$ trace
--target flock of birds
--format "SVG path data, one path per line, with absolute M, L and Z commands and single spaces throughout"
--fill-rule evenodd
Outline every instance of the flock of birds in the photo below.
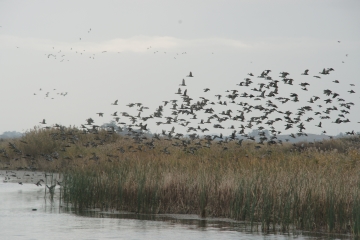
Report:
M 147 148 L 155 148 L 156 142 L 161 139 L 171 141 L 173 147 L 181 147 L 185 152 L 194 154 L 198 149 L 211 146 L 214 142 L 223 146 L 223 150 L 228 150 L 226 144 L 233 141 L 242 146 L 242 140 L 256 141 L 256 149 L 263 145 L 282 144 L 282 140 L 277 137 L 285 130 L 296 130 L 288 135 L 287 142 L 291 138 L 296 138 L 300 136 L 307 136 L 306 129 L 310 124 L 320 129 L 322 134 L 327 134 L 322 124 L 330 121 L 334 124 L 345 124 L 351 122 L 347 116 L 355 104 L 344 99 L 339 93 L 329 89 L 324 89 L 322 95 L 310 97 L 304 104 L 295 111 L 290 111 L 293 106 L 289 106 L 289 110 L 284 110 L 289 102 L 300 102 L 301 94 L 293 92 L 283 95 L 280 91 L 282 86 L 287 85 L 291 86 L 299 85 L 302 91 L 308 91 L 311 84 L 307 82 L 296 83 L 288 72 L 280 72 L 279 80 L 275 80 L 270 76 L 271 70 L 263 70 L 258 77 L 251 73 L 243 81 L 238 84 L 236 89 L 226 90 L 224 95 L 220 94 L 212 94 L 209 88 L 203 88 L 204 96 L 195 101 L 188 93 L 186 82 L 183 78 L 178 89 L 174 94 L 178 96 L 178 99 L 166 100 L 153 111 L 141 103 L 130 103 L 125 106 L 137 110 L 137 114 L 115 111 L 111 113 L 112 123 L 105 126 L 109 135 L 116 133 L 125 134 L 127 139 L 132 140 L 138 147 L 131 146 L 127 149 L 121 146 L 118 150 L 123 153 L 127 151 L 135 152 L 143 151 Z M 95 124 L 94 118 L 90 117 L 80 127 L 83 133 L 97 133 L 103 126 Z M 171 130 L 163 130 L 159 133 L 151 133 L 147 124 L 151 123 L 160 127 L 171 126 Z M 333 68 L 325 68 L 317 75 L 313 75 L 313 79 L 332 74 Z M 106 139 L 98 139 L 100 143 L 88 143 L 88 146 L 95 147 L 106 142 Z M 307 68 L 301 75 L 312 77 Z M 163 153 L 170 154 L 169 146 L 161 150 Z M 356 135 L 355 131 L 346 132 L 347 135 Z M 195 77 L 191 71 L 186 77 L 191 78 Z M 350 95 L 356 92 L 350 88 L 347 93 Z M 97 112 L 98 117 L 104 117 L 105 113 Z M 117 99 L 111 105 L 116 106 L 120 104 Z M 256 130 L 257 135 L 250 134 L 251 130 Z M 229 130 L 230 134 L 226 136 L 223 132 Z M 217 134 L 206 134 L 215 130 Z M 47 124 L 44 118 L 41 124 Z M 57 123 L 55 127 L 62 128 Z M 98 159 L 95 153 L 93 159 Z M 340 83 L 337 79 L 333 83 Z M 151 112 L 145 116 L 145 112 Z M 356 85 L 350 84 L 351 88 Z M 264 104 L 253 104 L 257 102 Z
M 58 90 L 56 89 L 51 90 L 53 91 L 49 90 L 51 91 L 46 91 L 46 92 L 41 89 L 43 88 L 40 88 L 39 91 L 33 94 L 35 96 L 44 96 L 44 99 L 55 99 L 55 95 L 56 96 L 64 97 L 68 95 L 68 92 L 54 92 L 56 93 L 52 92 Z
M 63 49 L 57 49 L 54 47 L 52 47 L 52 51 L 43 55 L 49 59 L 56 60 L 60 62 L 68 62 L 71 60 L 67 57 L 68 51 L 63 51 Z M 86 49 L 80 48 L 82 49 L 77 49 L 74 47 L 70 47 L 70 52 L 72 52 L 76 54 L 77 55 L 88 58 L 88 59 L 95 60 L 97 53 L 90 53 L 86 52 Z M 158 54 L 163 53 L 161 54 L 166 54 L 169 52 L 163 51 L 159 52 L 159 50 L 154 50 L 153 46 L 149 46 L 145 49 L 148 51 L 153 51 L 153 54 Z M 169 54 L 167 55 L 171 55 L 174 59 L 176 59 L 182 55 L 186 55 L 188 53 L 186 52 L 175 52 L 177 53 L 172 53 L 173 55 Z M 100 52 L 99 53 L 99 54 L 103 54 L 109 52 L 105 50 Z M 92 32 L 91 28 L 86 32 L 89 34 Z M 81 37 L 80 36 L 79 41 L 83 41 L 84 39 L 85 38 Z M 117 54 L 120 54 L 122 52 L 116 51 Z M 213 52 L 210 54 L 214 54 Z M 67 52 L 66 54 L 64 53 Z
M 32 183 L 39 187 L 41 187 L 44 183 L 50 194 L 54 194 L 55 189 L 57 185 L 62 186 L 62 182 L 59 182 L 60 178 L 56 173 L 54 177 L 54 174 L 41 173 L 33 172 L 21 171 L 23 172 L 7 170 L 5 171 L 0 171 L 0 176 L 3 176 L 4 178 L 3 182 L 16 182 L 20 185 L 23 185 L 23 183 Z M 49 176 L 52 180 L 48 182 L 52 184 L 49 187 L 47 184 L 48 181 L 45 182 L 44 179 L 48 179 Z

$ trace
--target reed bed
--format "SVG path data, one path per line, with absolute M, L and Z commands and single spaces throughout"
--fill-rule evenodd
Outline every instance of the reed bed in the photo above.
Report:
M 45 170 L 62 172 L 64 177 L 63 200 L 79 210 L 94 208 L 125 210 L 140 213 L 168 213 L 197 214 L 203 217 L 226 217 L 243 221 L 255 228 L 261 227 L 261 231 L 290 231 L 294 229 L 335 233 L 350 233 L 356 236 L 360 235 L 360 164 L 359 137 L 329 140 L 313 144 L 305 143 L 264 146 L 257 150 L 254 143 L 245 142 L 240 146 L 233 142 L 227 143 L 227 150 L 215 142 L 208 148 L 200 148 L 192 154 L 186 153 L 181 148 L 172 146 L 172 142 L 163 139 L 155 141 L 155 149 L 143 147 L 141 152 L 131 139 L 103 131 L 96 134 L 83 134 L 75 128 L 67 128 L 64 134 L 55 129 L 35 129 L 25 134 L 23 138 L 0 142 L 0 149 L 5 149 L 7 156 L 0 155 L 0 167 L 16 168 L 30 166 Z M 9 150 L 7 146 L 11 141 L 21 153 Z M 57 159 L 45 160 L 55 152 L 58 152 Z M 167 146 L 170 154 L 160 151 Z M 29 152 L 31 157 L 22 158 L 24 154 Z M 91 142 L 97 142 L 96 146 L 91 146 Z M 58 132 L 58 137 L 52 137 Z

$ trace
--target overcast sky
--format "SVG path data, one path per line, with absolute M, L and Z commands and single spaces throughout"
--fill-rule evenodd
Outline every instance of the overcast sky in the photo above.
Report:
M 0 1 L 0 133 L 7 131 L 27 131 L 46 119 L 47 127 L 56 124 L 81 126 L 87 118 L 93 118 L 98 125 L 113 120 L 111 114 L 116 111 L 137 115 L 136 109 L 125 106 L 130 103 L 142 103 L 150 109 L 143 112 L 141 116 L 149 116 L 164 100 L 181 99 L 176 93 L 184 77 L 188 94 L 196 101 L 201 95 L 217 103 L 216 94 L 222 94 L 225 101 L 226 90 L 237 89 L 239 93 L 248 92 L 262 82 L 258 77 L 264 69 L 272 70 L 268 75 L 280 81 L 280 72 L 287 71 L 294 80 L 294 86 L 280 84 L 279 90 L 281 97 L 288 97 L 290 93 L 298 93 L 301 102 L 282 104 L 273 100 L 283 112 L 311 104 L 307 102 L 314 94 L 321 97 L 318 103 L 312 105 L 315 111 L 325 111 L 326 107 L 338 106 L 338 101 L 325 105 L 323 90 L 328 89 L 340 94 L 340 97 L 355 104 L 346 116 L 351 122 L 344 124 L 333 124 L 339 113 L 330 115 L 332 119 L 323 122 L 323 130 L 316 127 L 320 120 L 318 116 L 310 123 L 306 123 L 306 132 L 319 134 L 325 129 L 330 136 L 350 130 L 360 131 L 359 95 L 360 91 L 359 71 L 360 67 L 360 1 L 303 0 L 299 1 L 278 0 L 268 1 L 194 1 Z M 254 75 L 252 87 L 237 86 L 251 71 Z M 236 114 L 237 105 L 214 106 L 219 111 L 230 109 Z M 325 76 L 318 73 L 324 68 L 334 68 L 330 75 Z M 256 105 L 260 103 L 245 98 L 237 98 L 236 102 L 244 101 Z M 308 91 L 301 90 L 300 82 L 309 82 Z M 148 123 L 154 133 L 165 127 L 155 128 L 154 121 Z M 309 76 L 300 75 L 305 69 L 309 69 Z M 110 105 L 118 98 L 119 106 Z M 98 111 L 104 113 L 103 119 L 97 116 Z M 208 87 L 212 90 L 204 94 L 203 89 Z M 191 70 L 194 78 L 186 78 Z M 318 74 L 321 79 L 313 78 Z M 204 116 L 199 115 L 197 122 Z M 350 94 L 352 88 L 356 93 Z M 284 122 L 279 125 L 283 129 Z M 265 99 L 261 103 L 265 106 Z

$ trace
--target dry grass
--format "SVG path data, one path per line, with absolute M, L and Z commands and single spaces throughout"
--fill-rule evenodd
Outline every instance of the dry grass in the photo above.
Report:
M 247 142 L 240 146 L 233 142 L 227 143 L 228 150 L 223 150 L 224 145 L 213 143 L 210 148 L 200 148 L 192 154 L 184 152 L 183 148 L 171 146 L 172 142 L 164 140 L 155 140 L 153 150 L 146 144 L 150 139 L 144 140 L 142 150 L 138 150 L 132 139 L 127 139 L 118 135 L 101 131 L 97 134 L 83 134 L 74 127 L 62 130 L 50 129 L 51 130 L 35 129 L 28 132 L 23 138 L 0 142 L 0 149 L 7 151 L 0 154 L 0 168 L 32 167 L 43 170 L 63 172 L 65 176 L 64 199 L 79 209 L 98 207 L 118 209 L 144 213 L 194 213 L 204 216 L 228 217 L 246 221 L 252 225 L 260 222 L 264 231 L 280 229 L 285 232 L 293 228 L 308 230 L 360 234 L 360 154 L 358 137 L 330 140 L 315 144 L 287 144 L 275 146 L 263 146 L 259 149 L 255 149 L 255 144 Z M 8 148 L 9 141 L 15 145 L 17 150 Z M 170 154 L 160 151 L 167 146 Z M 58 152 L 57 160 L 48 156 L 55 156 L 54 152 Z M 121 152 L 118 148 L 123 148 L 125 152 Z M 25 154 L 32 155 L 24 158 Z

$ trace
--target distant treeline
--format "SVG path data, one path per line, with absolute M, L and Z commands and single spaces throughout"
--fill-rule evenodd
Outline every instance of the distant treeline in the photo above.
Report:
M 8 131 L 4 132 L 4 133 L 0 135 L 0 139 L 15 138 L 19 138 L 23 136 L 23 133 L 18 132 L 14 131 Z

